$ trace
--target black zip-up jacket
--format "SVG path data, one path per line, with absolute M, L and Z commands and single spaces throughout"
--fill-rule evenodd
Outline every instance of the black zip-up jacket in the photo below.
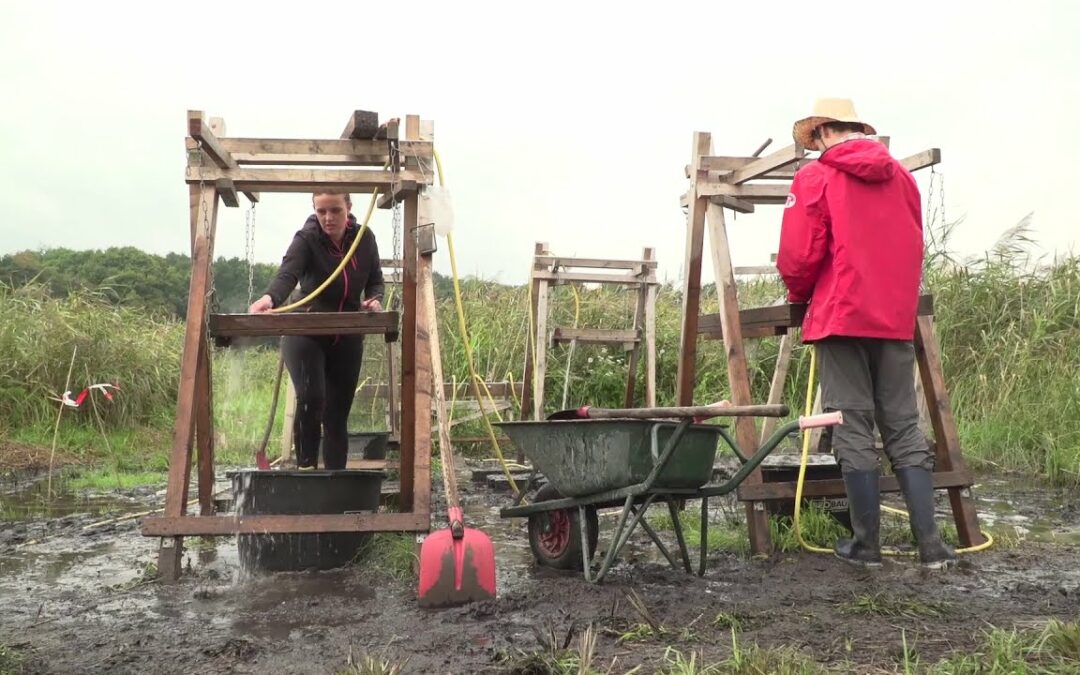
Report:
M 354 216 L 350 214 L 347 227 L 340 248 L 321 229 L 316 216 L 312 214 L 294 237 L 275 276 L 266 292 L 272 298 L 274 308 L 281 306 L 299 281 L 301 298 L 306 297 L 327 279 L 340 263 L 343 256 L 352 245 L 360 228 Z M 316 298 L 299 310 L 321 312 L 358 311 L 362 301 L 377 298 L 381 301 L 384 291 L 384 282 L 378 249 L 374 233 L 368 228 L 354 254 L 340 275 Z

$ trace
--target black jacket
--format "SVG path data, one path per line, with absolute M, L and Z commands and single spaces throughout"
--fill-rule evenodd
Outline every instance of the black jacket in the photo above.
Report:
M 313 213 L 294 237 L 283 259 L 278 272 L 266 292 L 272 298 L 274 307 L 282 306 L 299 281 L 300 285 L 300 298 L 306 297 L 328 278 L 351 246 L 360 228 L 354 216 L 350 215 L 348 225 L 340 248 L 323 231 Z M 377 298 L 381 300 L 384 292 L 384 282 L 378 249 L 374 233 L 368 228 L 354 254 L 340 275 L 317 298 L 300 309 L 304 311 L 330 312 L 343 311 L 359 311 L 361 300 Z

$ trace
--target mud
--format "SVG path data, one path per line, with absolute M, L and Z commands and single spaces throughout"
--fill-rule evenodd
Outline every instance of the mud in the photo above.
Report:
M 498 600 L 449 610 L 421 610 L 415 603 L 415 580 L 400 580 L 363 562 L 332 572 L 253 576 L 239 569 L 235 539 L 188 540 L 187 573 L 179 584 L 165 586 L 152 580 L 157 540 L 140 537 L 137 518 L 97 526 L 106 517 L 155 509 L 162 496 L 155 489 L 72 497 L 63 511 L 29 509 L 0 522 L 0 645 L 17 658 L 4 666 L 17 672 L 86 673 L 237 673 L 252 672 L 339 673 L 370 655 L 405 664 L 405 672 L 523 672 L 522 656 L 569 644 L 572 648 L 590 623 L 597 635 L 594 668 L 623 673 L 640 664 L 651 673 L 663 662 L 665 647 L 701 652 L 711 662 L 732 654 L 732 618 L 738 622 L 737 643 L 800 649 L 820 663 L 860 671 L 895 668 L 906 640 L 925 664 L 949 653 L 973 649 L 988 626 L 1035 626 L 1052 617 L 1074 621 L 1080 613 L 1080 496 L 987 479 L 975 491 L 983 521 L 1003 540 L 1021 537 L 1023 541 L 965 557 L 958 570 L 928 573 L 901 559 L 871 573 L 855 570 L 827 555 L 787 554 L 751 561 L 724 552 L 713 555 L 703 579 L 670 569 L 640 533 L 602 586 L 586 584 L 580 574 L 536 568 L 528 547 L 525 522 L 498 519 L 497 510 L 509 497 L 481 491 L 466 495 L 468 517 L 494 539 L 498 555 Z M 925 611 L 902 611 L 892 615 L 854 613 L 852 599 L 870 595 L 918 603 Z M 629 602 L 633 590 L 664 633 L 637 640 L 623 639 L 646 620 Z M 7 515 L 32 488 L 24 483 L 0 491 Z M 601 528 L 610 527 L 614 518 L 601 516 Z

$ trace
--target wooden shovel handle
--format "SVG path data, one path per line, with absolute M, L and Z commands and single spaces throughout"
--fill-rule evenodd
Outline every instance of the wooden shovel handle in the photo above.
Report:
M 615 419 L 696 418 L 705 419 L 715 417 L 785 417 L 791 413 L 787 405 L 750 405 L 744 406 L 722 405 L 643 408 L 610 409 L 587 407 L 580 409 L 579 417 L 591 419 Z

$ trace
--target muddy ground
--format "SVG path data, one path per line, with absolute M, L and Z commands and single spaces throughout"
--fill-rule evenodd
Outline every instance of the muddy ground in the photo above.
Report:
M 137 518 L 88 529 L 111 515 L 147 511 L 162 502 L 160 490 L 147 488 L 103 495 L 69 495 L 45 506 L 39 478 L 23 476 L 3 483 L 4 518 L 0 523 L 0 671 L 56 673 L 245 673 L 250 672 L 339 673 L 365 656 L 384 657 L 412 672 L 527 672 L 525 655 L 549 651 L 548 642 L 575 645 L 590 623 L 597 637 L 593 667 L 599 670 L 654 672 L 663 665 L 667 646 L 716 662 L 732 655 L 732 619 L 736 620 L 739 646 L 792 647 L 824 665 L 851 672 L 893 671 L 902 658 L 904 639 L 925 664 L 953 652 L 974 650 L 987 627 L 1036 626 L 1052 617 L 1074 621 L 1080 614 L 1080 496 L 985 479 L 975 492 L 985 523 L 1025 540 L 966 557 L 958 570 L 928 573 L 903 560 L 870 573 L 855 570 L 830 556 L 781 553 L 768 560 L 748 560 L 726 552 L 712 555 L 704 579 L 671 570 L 654 552 L 643 535 L 602 585 L 588 585 L 579 574 L 536 568 L 527 544 L 525 522 L 498 519 L 497 510 L 509 497 L 476 488 L 467 497 L 469 515 L 496 540 L 499 598 L 493 602 L 445 611 L 420 611 L 415 602 L 415 580 L 399 580 L 362 562 L 339 571 L 258 576 L 239 570 L 235 540 L 193 541 L 187 553 L 188 574 L 175 586 L 152 581 L 157 540 L 140 537 Z M 628 598 L 633 589 L 665 632 L 657 637 L 635 627 L 645 622 Z M 883 614 L 855 612 L 852 605 L 858 597 L 897 601 L 899 609 Z M 602 528 L 610 528 L 614 518 L 601 516 Z M 635 631 L 643 640 L 624 639 Z

